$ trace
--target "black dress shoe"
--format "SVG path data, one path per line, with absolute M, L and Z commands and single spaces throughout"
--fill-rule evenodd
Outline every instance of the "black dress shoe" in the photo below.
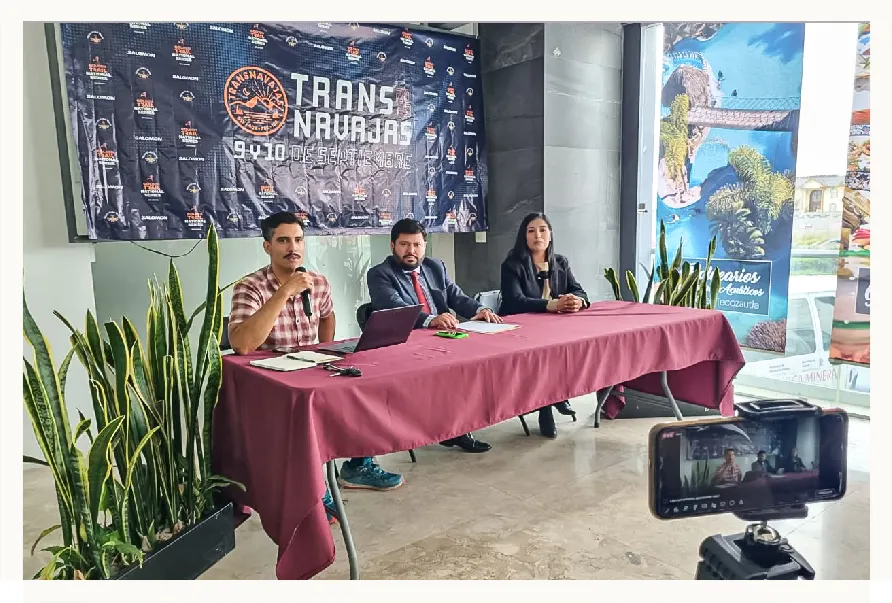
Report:
M 572 416 L 573 421 L 576 422 L 576 412 L 572 408 L 569 402 L 567 400 L 554 404 L 553 406 L 561 415 L 568 416 Z
M 540 409 L 539 412 L 538 419 L 540 432 L 545 438 L 554 439 L 557 437 L 557 432 L 551 406 L 547 406 Z
M 482 453 L 491 449 L 491 444 L 476 440 L 469 434 L 464 435 L 441 442 L 440 444 L 446 447 L 452 447 L 456 446 L 467 452 L 474 453 Z

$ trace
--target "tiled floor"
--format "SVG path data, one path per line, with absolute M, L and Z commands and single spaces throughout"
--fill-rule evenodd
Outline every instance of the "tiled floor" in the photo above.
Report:
M 710 535 L 740 532 L 745 524 L 731 516 L 660 522 L 649 514 L 647 499 L 647 432 L 653 424 L 669 419 L 632 419 L 603 422 L 600 430 L 591 429 L 592 398 L 573 401 L 580 419 L 576 424 L 559 417 L 559 438 L 553 442 L 538 436 L 532 416 L 532 437 L 525 437 L 517 419 L 477 432 L 477 437 L 493 444 L 493 450 L 483 455 L 470 455 L 437 446 L 417 450 L 418 463 L 413 465 L 405 452 L 379 458 L 383 467 L 404 473 L 406 485 L 390 493 L 347 491 L 347 510 L 359 553 L 362 579 L 691 579 L 696 568 L 699 542 Z M 809 519 L 779 522 L 775 525 L 812 564 L 819 579 L 869 579 L 869 422 L 850 420 L 849 493 L 841 502 L 811 505 Z M 276 548 L 255 516 L 238 529 L 236 549 L 202 577 L 206 579 L 275 579 Z M 43 469 L 25 469 L 24 509 L 25 577 L 30 577 L 42 564 L 42 557 L 29 557 L 30 545 L 43 528 L 57 522 L 51 478 Z M 347 579 L 346 554 L 338 527 L 334 527 L 338 560 L 319 579 Z

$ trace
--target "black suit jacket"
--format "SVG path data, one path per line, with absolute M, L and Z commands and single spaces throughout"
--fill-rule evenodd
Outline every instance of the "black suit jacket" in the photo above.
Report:
M 501 264 L 501 288 L 502 300 L 499 313 L 503 315 L 547 311 L 548 300 L 542 299 L 542 287 L 537 279 L 532 260 L 528 257 L 522 260 L 510 256 Z M 587 295 L 572 273 L 567 260 L 564 256 L 554 254 L 549 280 L 552 299 L 556 299 L 561 295 L 572 294 L 583 299 L 585 308 L 590 305 Z
M 418 303 L 411 279 L 391 255 L 383 262 L 371 268 L 367 275 L 367 279 L 372 308 L 378 310 L 414 305 Z M 449 278 L 445 265 L 441 260 L 425 257 L 421 264 L 421 272 L 432 299 L 432 309 L 437 315 L 452 309 L 459 317 L 470 318 L 477 314 L 483 306 L 465 294 L 458 285 Z M 416 328 L 421 328 L 429 315 L 422 311 L 416 323 Z

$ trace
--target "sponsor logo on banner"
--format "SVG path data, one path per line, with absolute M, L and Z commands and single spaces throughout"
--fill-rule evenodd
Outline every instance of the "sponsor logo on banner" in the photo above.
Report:
M 447 87 L 446 91 L 446 95 L 449 102 L 453 102 L 454 101 L 456 96 L 454 87 L 451 83 Z
M 401 34 L 401 41 L 407 48 L 411 48 L 413 46 L 414 42 L 412 34 L 408 31 L 404 30 Z
M 153 99 L 149 97 L 147 92 L 141 92 L 135 100 L 134 112 L 143 117 L 154 117 L 157 112 Z
M 298 197 L 302 197 L 303 198 L 307 197 L 308 192 L 307 188 L 303 186 L 300 186 L 295 189 L 295 193 Z
M 348 45 L 346 51 L 346 56 L 347 60 L 355 63 L 361 61 L 361 54 L 359 49 L 355 42 L 351 41 Z
M 245 188 L 243 187 L 222 187 L 221 186 L 220 191 L 226 193 L 234 193 L 245 192 Z
M 87 38 L 92 44 L 97 45 L 103 41 L 104 37 L 102 33 L 98 31 L 91 31 L 87 36 Z
M 469 63 L 473 63 L 475 56 L 474 57 L 474 52 L 470 45 L 467 45 L 464 51 L 464 56 L 467 62 Z
M 257 47 L 261 48 L 265 47 L 268 41 L 265 36 L 265 32 L 260 29 L 258 24 L 254 24 L 256 25 L 249 30 L 249 39 L 250 43 Z
M 160 183 L 155 180 L 153 175 L 149 175 L 143 183 L 141 192 L 145 197 L 157 199 L 162 196 L 164 192 L 161 188 Z
M 209 29 L 213 31 L 217 31 L 225 33 L 230 34 L 230 35 L 235 33 L 233 29 L 231 28 L 214 25 L 213 24 L 209 26 Z
M 152 165 L 156 164 L 158 161 L 158 156 L 156 152 L 150 151 L 146 151 L 142 156 L 142 158 L 147 164 Z
M 94 151 L 99 164 L 107 166 L 112 166 L 117 165 L 118 161 L 117 153 L 115 151 L 108 149 L 107 143 L 103 143 Z
M 463 75 L 466 78 L 472 79 L 476 79 L 476 74 L 470 74 L 465 72 Z
M 380 62 L 385 62 L 387 58 L 387 54 L 382 51 L 377 54 L 377 57 Z
M 436 140 L 437 138 L 436 128 L 432 125 L 428 125 L 425 130 L 425 137 L 430 141 Z
M 112 211 L 105 213 L 104 218 L 107 222 L 111 224 L 115 224 L 119 222 L 120 218 L 117 212 Z
M 431 188 L 429 188 L 427 192 L 426 197 L 427 201 L 432 203 L 436 202 L 437 198 L 437 194 L 435 189 Z
M 466 155 L 469 159 L 470 158 L 474 156 L 474 149 L 470 147 L 468 147 L 466 151 Z
M 455 123 L 451 118 L 447 124 L 447 128 L 451 131 L 454 131 L 455 127 Z
M 424 63 L 424 67 L 423 69 L 425 74 L 429 77 L 433 77 L 436 72 L 434 64 L 428 56 Z
M 474 92 L 473 88 L 469 88 L 471 87 L 467 88 L 466 92 L 469 97 L 472 97 L 474 93 Z
M 454 191 L 450 190 L 447 194 L 447 197 L 451 200 L 453 200 L 455 196 L 455 195 Z
M 151 26 L 151 23 L 128 23 L 130 29 L 132 33 L 137 34 L 145 34 Z
M 245 132 L 258 136 L 267 136 L 276 133 L 286 122 L 288 108 L 286 92 L 280 81 L 270 72 L 258 67 L 243 67 L 234 71 L 227 80 L 224 90 L 224 101 L 228 114 L 234 123 Z
M 232 212 L 227 215 L 227 222 L 228 222 L 233 225 L 236 226 L 238 225 L 240 221 L 240 217 L 238 213 Z
M 401 58 L 400 61 L 400 63 L 412 65 L 413 65 L 417 64 L 413 61 L 409 59 Z
M 389 30 L 377 28 L 373 28 L 372 31 L 375 33 L 381 34 L 386 36 L 390 36 L 392 34 L 392 30 Z
M 452 66 L 448 66 L 446 71 L 449 76 L 453 76 L 455 72 L 455 70 Z
M 148 58 L 156 58 L 155 53 L 143 51 L 135 50 L 129 50 L 128 48 L 127 53 L 128 56 L 136 56 Z
M 185 39 L 180 38 L 173 47 L 172 57 L 179 63 L 188 65 L 191 64 L 195 57 L 192 53 L 192 48 L 186 44 Z
M 140 79 L 145 80 L 151 78 L 151 72 L 148 68 L 144 67 L 140 67 L 135 71 L 135 75 Z
M 138 141 L 155 142 L 161 142 L 162 138 L 158 136 L 154 136 L 134 135 L 133 138 Z
M 192 92 L 188 90 L 184 90 L 179 96 L 184 102 L 189 103 L 193 103 L 195 96 Z
M 288 36 L 286 39 L 286 44 L 290 47 L 294 48 L 298 44 L 298 40 L 296 37 L 292 36 Z
M 469 124 L 470 124 L 474 123 L 475 119 L 473 109 L 469 108 L 465 111 L 465 121 Z
M 469 167 L 465 169 L 464 176 L 466 182 L 474 182 L 475 179 L 475 175 L 473 167 Z
M 448 51 L 455 52 L 457 52 L 457 48 L 456 47 L 445 44 L 444 44 L 443 48 Z
M 268 182 L 267 183 L 261 184 L 259 188 L 258 195 L 261 199 L 269 200 L 277 197 L 275 190 L 275 186 Z
M 432 47 L 434 43 L 432 39 L 428 37 L 425 41 L 425 45 L 429 48 L 433 48 Z
M 444 113 L 450 115 L 457 115 L 458 113 L 458 111 L 457 110 L 449 109 L 444 109 Z
M 89 93 L 85 96 L 90 100 L 96 100 L 115 101 L 116 96 L 110 95 L 96 95 Z
M 99 118 L 96 123 L 97 128 L 101 130 L 109 130 L 112 126 L 111 122 L 105 118 Z
M 91 80 L 98 83 L 104 82 L 111 79 L 112 75 L 107 66 L 101 60 L 99 56 L 95 56 L 87 67 L 87 77 Z
M 185 190 L 190 193 L 192 194 L 196 194 L 197 195 L 201 190 L 200 186 L 197 183 L 193 182 L 187 185 Z
M 197 206 L 187 210 L 185 224 L 192 229 L 204 229 L 205 221 L 205 217 Z
M 450 164 L 451 165 L 455 163 L 456 159 L 456 152 L 454 148 L 450 146 L 447 150 L 446 154 L 447 160 Z
M 353 196 L 354 201 L 359 202 L 367 200 L 367 194 L 366 189 L 361 185 L 354 187 Z
M 320 30 L 327 31 L 332 27 L 332 24 L 328 22 L 319 22 L 321 23 L 317 23 L 317 26 Z
M 199 144 L 201 138 L 197 129 L 193 127 L 191 120 L 185 123 L 180 129 L 179 139 L 181 143 L 187 146 L 195 146 Z
M 177 28 L 181 30 L 185 30 L 189 28 L 189 24 L 184 22 L 180 22 L 175 24 Z
M 436 106 L 433 102 L 429 102 L 427 106 L 428 110 L 432 113 L 436 111 Z

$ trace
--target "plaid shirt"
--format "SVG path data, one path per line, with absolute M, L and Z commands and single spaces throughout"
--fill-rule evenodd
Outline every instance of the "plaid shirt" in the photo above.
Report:
M 714 481 L 719 484 L 736 483 L 740 481 L 741 472 L 739 467 L 736 462 L 731 462 L 730 464 L 726 461 L 716 469 L 714 476 Z
M 301 295 L 296 295 L 286 303 L 267 338 L 258 349 L 292 351 L 299 347 L 313 345 L 317 339 L 320 319 L 329 317 L 333 312 L 330 283 L 323 275 L 306 271 L 313 279 L 313 288 L 310 296 L 312 316 L 308 317 L 303 311 Z M 279 289 L 279 283 L 270 265 L 246 276 L 234 286 L 228 326 L 231 335 L 233 328 L 257 312 L 273 295 Z

